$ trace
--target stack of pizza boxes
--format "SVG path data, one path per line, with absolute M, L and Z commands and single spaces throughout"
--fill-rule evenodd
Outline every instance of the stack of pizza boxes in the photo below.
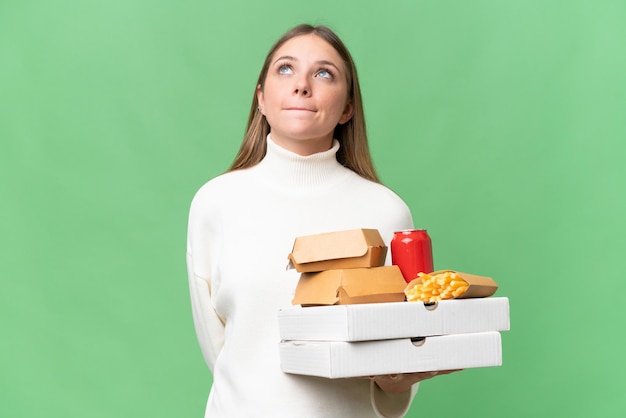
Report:
M 405 292 L 407 285 L 397 265 L 384 266 L 388 248 L 377 229 L 354 229 L 300 237 L 296 238 L 289 259 L 290 267 L 301 273 L 291 307 L 281 309 L 278 314 L 279 323 L 281 368 L 286 373 L 338 378 L 497 366 L 502 364 L 501 332 L 509 330 L 509 303 L 506 297 L 485 297 L 493 294 L 498 287 L 491 279 L 462 273 L 469 284 L 476 283 L 468 298 L 444 300 L 433 303 L 407 302 Z M 483 289 L 476 293 L 478 286 Z

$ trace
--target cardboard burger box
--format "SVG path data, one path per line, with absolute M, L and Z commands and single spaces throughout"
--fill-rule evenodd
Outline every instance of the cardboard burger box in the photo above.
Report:
M 498 331 L 480 333 L 458 334 L 420 338 L 409 338 L 374 341 L 349 342 L 335 341 L 284 341 L 279 344 L 282 372 L 330 378 L 341 378 L 388 374 L 498 366 L 502 364 L 501 336 Z
M 378 267 L 384 265 L 387 252 L 387 247 L 378 230 L 374 229 L 356 229 L 350 230 L 333 232 L 297 237 L 292 250 L 288 257 L 290 261 L 289 266 L 295 268 L 297 272 L 319 272 L 327 270 L 357 268 Z
M 354 229 L 297 237 L 295 240 L 292 252 L 288 256 L 291 267 L 302 273 L 299 280 L 292 303 L 304 306 L 393 302 L 405 300 L 404 289 L 406 285 L 398 266 L 384 266 L 388 248 L 377 229 Z
M 435 303 L 413 302 L 395 302 L 368 304 L 355 304 L 305 307 L 295 306 L 281 309 L 278 313 L 280 340 L 357 341 L 391 339 L 493 331 L 506 331 L 510 330 L 509 307 L 509 299 L 505 297 L 490 297 L 492 298 L 457 299 L 443 300 Z
M 389 302 L 400 302 L 405 300 L 404 290 L 406 283 L 399 268 L 395 266 L 328 270 L 315 273 L 302 273 L 298 282 L 292 302 L 295 305 L 307 306 L 324 305 L 367 304 Z

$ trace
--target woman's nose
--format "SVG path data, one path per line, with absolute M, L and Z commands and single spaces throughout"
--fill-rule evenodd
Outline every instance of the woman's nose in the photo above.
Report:
M 311 93 L 311 89 L 307 79 L 303 77 L 297 80 L 294 89 L 293 93 L 296 95 L 309 96 Z

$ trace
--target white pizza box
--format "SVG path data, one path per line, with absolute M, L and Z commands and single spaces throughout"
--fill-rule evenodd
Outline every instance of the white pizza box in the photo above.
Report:
M 350 342 L 336 341 L 284 341 L 280 343 L 281 370 L 287 373 L 332 378 L 342 378 L 389 374 L 418 372 L 498 366 L 502 366 L 502 351 L 501 336 L 499 332 L 491 332 L 435 336 L 416 339 L 411 338 L 386 340 Z
M 505 297 L 490 297 L 486 298 L 442 300 L 433 304 L 426 304 L 422 302 L 394 302 L 306 307 L 297 306 L 281 309 L 278 313 L 280 340 L 356 341 L 376 340 L 493 331 L 508 331 L 510 327 L 509 314 L 509 300 Z

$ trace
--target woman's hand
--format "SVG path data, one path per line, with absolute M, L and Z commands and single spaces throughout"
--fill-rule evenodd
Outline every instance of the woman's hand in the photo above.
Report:
M 385 393 L 401 393 L 410 390 L 412 385 L 435 376 L 449 374 L 453 372 L 459 371 L 462 369 L 457 369 L 453 370 L 448 370 L 425 372 L 408 373 L 371 376 L 367 377 L 374 381 Z

